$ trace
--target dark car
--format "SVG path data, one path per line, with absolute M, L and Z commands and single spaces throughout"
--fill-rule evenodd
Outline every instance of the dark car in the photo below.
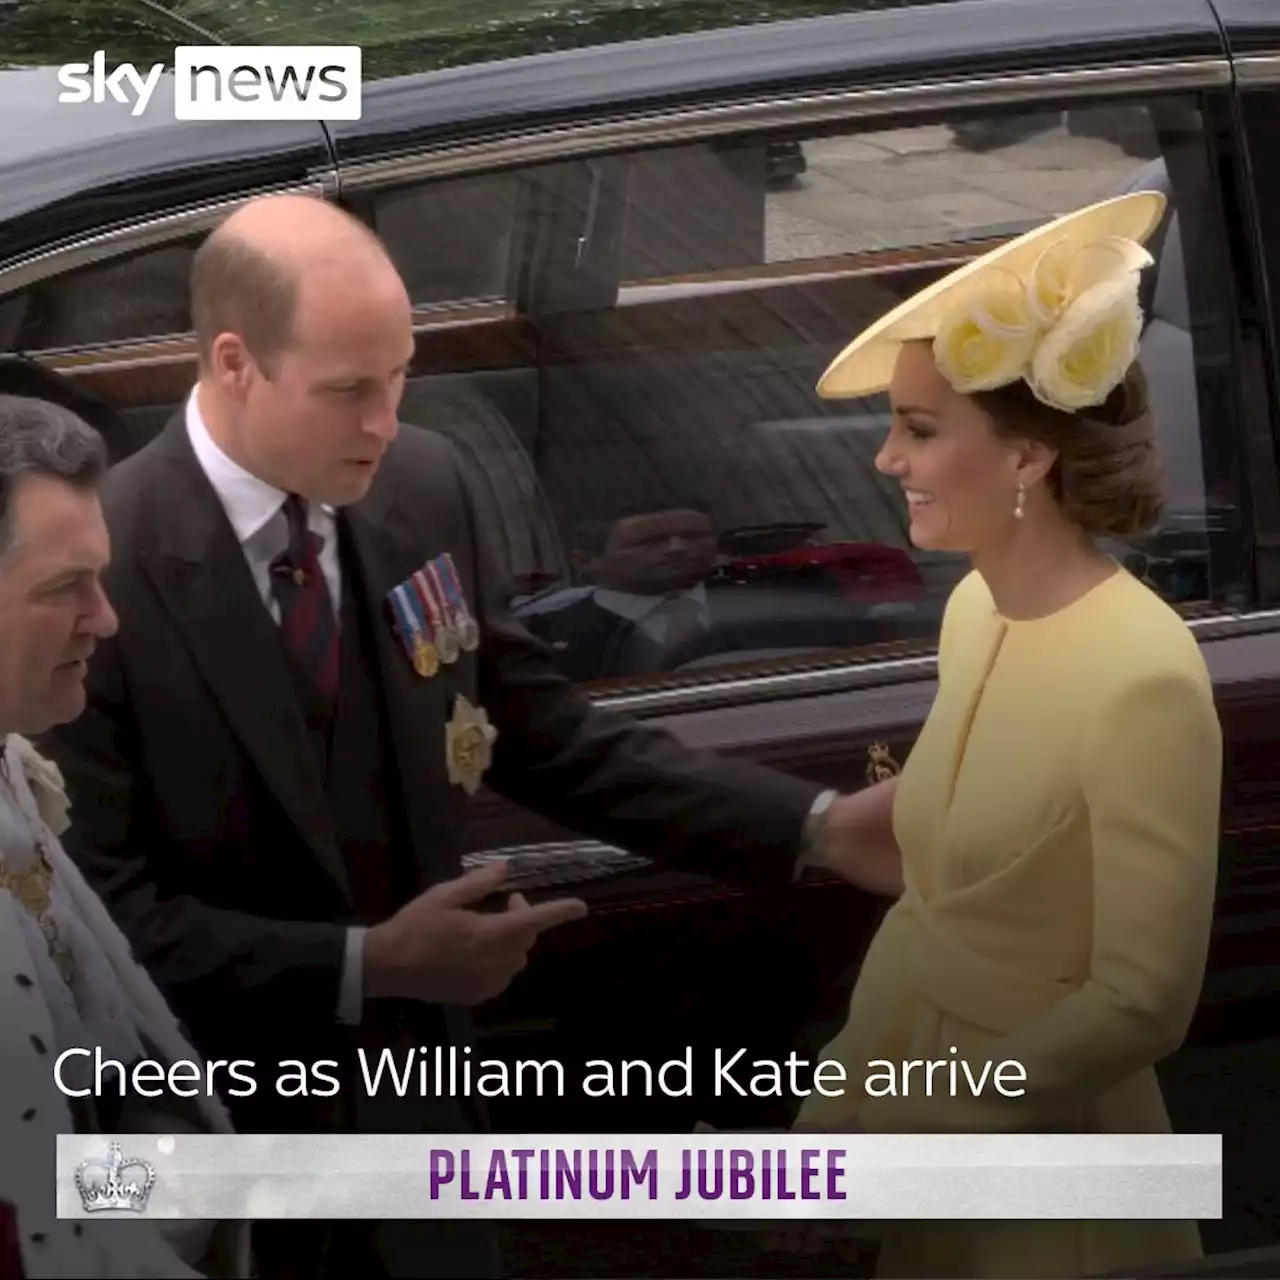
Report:
M 932 701 L 940 607 L 966 564 L 910 547 L 900 495 L 874 469 L 885 404 L 820 402 L 814 383 L 847 339 L 894 302 L 997 242 L 1090 200 L 1157 185 L 1170 197 L 1148 278 L 1142 355 L 1158 412 L 1169 483 L 1168 517 L 1151 537 L 1112 548 L 1183 612 L 1200 639 L 1217 688 L 1227 743 L 1219 920 L 1195 1043 L 1243 1042 L 1280 1033 L 1280 657 L 1280 5 L 1267 0 L 966 0 L 772 22 L 429 70 L 432 40 L 368 42 L 362 119 L 328 124 L 187 124 L 157 108 L 138 118 L 119 104 L 59 106 L 54 68 L 27 51 L 0 84 L 0 385 L 63 398 L 100 425 L 121 457 L 151 438 L 186 395 L 196 372 L 185 286 L 192 251 L 226 210 L 257 192 L 302 189 L 342 203 L 383 236 L 417 303 L 418 349 L 402 417 L 452 437 L 472 464 L 479 496 L 512 578 L 539 607 L 591 591 L 573 554 L 575 528 L 696 488 L 712 512 L 738 614 L 722 643 L 689 662 L 591 686 L 601 703 L 668 724 L 683 737 L 850 789 L 900 767 Z M 476 858 L 514 849 L 530 886 L 575 882 L 596 908 L 589 919 L 548 938 L 528 972 L 487 1013 L 487 1052 L 558 1058 L 671 1055 L 690 1043 L 731 1044 L 774 1059 L 815 1044 L 839 1017 L 879 905 L 820 876 L 764 901 L 703 878 L 659 872 L 481 794 L 470 839 Z M 499 1128 L 614 1132 L 787 1122 L 786 1101 L 656 1099 L 495 1103 Z M 90 6 L 130 16 L 104 36 L 84 30 L 85 51 L 208 42 L 208 13 L 191 29 L 158 6 Z M 336 33 L 296 13 L 272 27 L 276 4 L 227 6 L 219 39 L 319 44 Z

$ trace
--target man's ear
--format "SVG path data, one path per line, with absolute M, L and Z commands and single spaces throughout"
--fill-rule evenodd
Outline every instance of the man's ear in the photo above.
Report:
M 229 331 L 218 335 L 211 344 L 208 365 L 209 371 L 214 381 L 223 391 L 234 399 L 242 399 L 247 393 L 258 370 L 257 364 L 240 335 Z

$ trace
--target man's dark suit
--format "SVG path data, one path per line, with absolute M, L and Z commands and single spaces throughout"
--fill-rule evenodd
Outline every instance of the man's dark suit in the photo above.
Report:
M 791 876 L 803 825 L 818 789 L 801 781 L 683 749 L 660 732 L 602 714 L 557 673 L 552 655 L 508 616 L 504 586 L 467 493 L 457 453 L 440 435 L 405 426 L 385 457 L 370 494 L 338 515 L 344 570 L 343 685 L 328 776 L 312 742 L 281 641 L 219 500 L 197 462 L 180 413 L 156 440 L 110 472 L 103 497 L 114 553 L 104 584 L 121 617 L 120 629 L 91 662 L 88 711 L 41 743 L 63 768 L 75 808 L 66 846 L 98 889 L 208 1059 L 248 1058 L 259 1064 L 256 1096 L 226 1099 L 238 1129 L 261 1132 L 339 1129 L 472 1131 L 485 1121 L 470 1104 L 440 1099 L 387 1116 L 355 1114 L 332 1099 L 285 1099 L 275 1095 L 273 1066 L 279 1059 L 339 1059 L 349 1074 L 356 1045 L 469 1043 L 472 1027 L 465 1009 L 371 1002 L 359 1032 L 336 1020 L 346 925 L 372 922 L 432 883 L 459 876 L 467 796 L 448 780 L 444 744 L 456 694 L 487 710 L 499 734 L 487 783 L 510 800 L 606 841 L 743 883 L 783 883 Z M 418 676 L 391 629 L 385 595 L 429 560 L 449 551 L 482 629 L 482 646 L 428 679 Z M 475 1274 L 488 1265 L 464 1242 L 452 1254 L 441 1239 L 424 1265 L 435 1274 Z
M 587 596 L 559 610 L 530 615 L 524 623 L 532 633 L 555 651 L 558 669 L 572 680 L 582 682 L 661 671 L 666 668 L 666 648 L 662 643 L 647 638 L 638 622 L 602 607 L 592 596 Z

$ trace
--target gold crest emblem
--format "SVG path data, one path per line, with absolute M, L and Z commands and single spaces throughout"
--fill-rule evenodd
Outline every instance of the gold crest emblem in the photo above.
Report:
M 868 748 L 868 764 L 866 770 L 866 777 L 869 784 L 874 784 L 896 776 L 901 772 L 900 766 L 894 759 L 887 744 L 875 743 Z
M 492 761 L 492 745 L 498 734 L 483 709 L 474 707 L 460 694 L 456 700 L 452 718 L 446 729 L 446 757 L 450 783 L 461 786 L 470 795 L 474 795 Z

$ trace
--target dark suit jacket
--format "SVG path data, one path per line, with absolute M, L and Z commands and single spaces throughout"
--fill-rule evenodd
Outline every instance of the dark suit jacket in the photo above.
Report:
M 102 895 L 203 1053 L 214 1058 L 327 1056 L 332 1049 L 350 894 L 280 644 L 221 504 L 195 458 L 180 413 L 157 439 L 109 473 L 104 498 L 114 556 L 104 584 L 121 618 L 120 630 L 91 660 L 87 712 L 40 743 L 64 770 L 74 806 L 66 846 Z M 488 784 L 511 800 L 594 837 L 651 855 L 661 862 L 762 886 L 787 882 L 815 786 L 776 773 L 683 748 L 664 733 L 597 710 L 557 672 L 553 655 L 508 616 L 508 591 L 479 529 L 455 448 L 435 433 L 405 426 L 389 452 L 369 495 L 344 513 L 380 627 L 378 648 L 412 843 L 420 887 L 459 875 L 468 797 L 447 779 L 444 737 L 456 692 L 487 710 L 499 733 Z M 430 558 L 450 551 L 482 629 L 482 646 L 430 679 L 416 676 L 391 628 L 384 596 Z M 277 1122 L 262 1095 L 252 1104 L 226 1099 L 243 1128 Z M 446 1010 L 450 1038 L 466 1042 L 470 1024 L 460 1010 Z M 260 1091 L 273 1089 L 264 1067 Z
M 530 614 L 524 621 L 529 630 L 553 650 L 559 669 L 572 680 L 585 682 L 677 670 L 696 659 L 713 656 L 729 664 L 755 651 L 839 649 L 897 640 L 894 620 L 877 621 L 869 609 L 831 591 L 813 587 L 802 579 L 792 584 L 713 582 L 706 587 L 706 629 L 673 648 L 647 637 L 638 623 L 603 608 L 590 594 L 559 608 Z
M 532 615 L 523 621 L 530 631 L 554 650 L 558 669 L 572 680 L 584 682 L 620 676 L 662 671 L 664 661 L 664 648 L 656 642 L 645 643 L 637 623 L 602 607 L 590 595 L 561 609 Z M 623 658 L 631 658 L 629 666 Z

